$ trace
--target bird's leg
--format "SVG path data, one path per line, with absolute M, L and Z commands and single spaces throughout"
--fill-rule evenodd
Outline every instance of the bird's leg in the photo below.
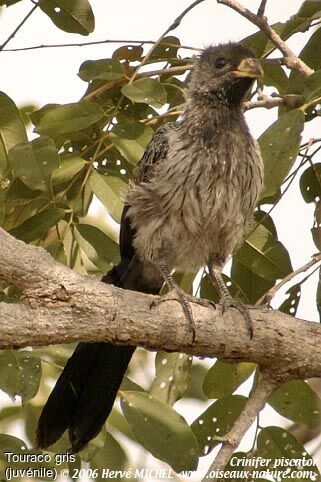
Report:
M 211 301 L 207 300 L 200 299 L 193 296 L 185 293 L 177 284 L 173 278 L 169 269 L 168 264 L 166 258 L 162 257 L 155 263 L 163 277 L 169 289 L 169 292 L 161 297 L 157 300 L 152 302 L 151 307 L 157 306 L 159 304 L 166 301 L 172 300 L 176 300 L 181 304 L 183 312 L 187 321 L 188 321 L 189 328 L 192 334 L 192 343 L 194 343 L 195 337 L 195 325 L 191 308 L 189 304 L 190 302 L 198 304 L 207 307 L 211 306 L 211 307 L 215 306 Z
M 226 286 L 222 276 L 222 269 L 224 265 L 224 262 L 215 260 L 215 262 L 210 262 L 208 266 L 210 279 L 213 285 L 218 287 L 219 292 L 220 296 L 220 303 L 222 307 L 222 314 L 228 307 L 233 307 L 237 309 L 243 316 L 247 323 L 249 329 L 250 337 L 251 339 L 253 336 L 253 326 L 251 316 L 247 306 L 238 300 L 234 300 Z

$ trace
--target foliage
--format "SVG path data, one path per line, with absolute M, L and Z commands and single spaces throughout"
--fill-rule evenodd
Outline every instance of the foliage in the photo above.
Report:
M 166 35 L 145 58 L 147 48 L 131 44 L 116 49 L 111 58 L 89 59 L 79 66 L 79 76 L 87 85 L 86 93 L 78 102 L 61 105 L 48 104 L 28 115 L 5 92 L 0 94 L 0 225 L 15 237 L 44 247 L 59 261 L 83 273 L 92 272 L 100 276 L 120 260 L 114 232 L 87 213 L 96 195 L 113 220 L 120 222 L 124 193 L 135 166 L 156 129 L 165 122 L 176 120 L 182 110 L 191 59 L 180 56 L 180 38 Z M 229 364 L 217 361 L 208 372 L 201 364 L 191 364 L 191 359 L 184 355 L 158 353 L 156 360 L 156 375 L 148 391 L 128 380 L 124 382 L 121 393 L 123 416 L 115 407 L 110 418 L 107 433 L 101 433 L 79 457 L 90 462 L 92 469 L 106 468 L 106 463 L 117 470 L 131 467 L 130 454 L 125 452 L 117 437 L 120 433 L 178 471 L 196 469 L 199 458 L 209 453 L 243 410 L 247 398 L 235 393 L 244 381 L 251 385 L 255 366 L 249 363 Z M 289 252 L 278 239 L 277 230 L 269 211 L 282 200 L 282 195 L 295 176 L 299 176 L 303 201 L 315 204 L 315 218 L 312 233 L 316 248 L 320 251 L 321 165 L 314 159 L 321 148 L 320 138 L 301 147 L 301 138 L 306 123 L 320 116 L 321 75 L 319 51 L 321 28 L 313 32 L 311 25 L 321 17 L 321 1 L 306 0 L 301 7 L 287 22 L 274 25 L 275 30 L 286 40 L 299 31 L 312 32 L 299 55 L 316 72 L 307 78 L 276 65 L 266 65 L 263 83 L 282 96 L 300 95 L 297 104 L 284 103 L 279 109 L 277 120 L 258 139 L 265 162 L 265 185 L 252 229 L 244 243 L 234 255 L 230 275 L 224 278 L 233 296 L 253 305 L 278 281 L 293 272 Z M 16 420 L 24 421 L 29 446 L 34 441 L 35 423 L 48 392 L 48 380 L 55 378 L 70 353 L 68 348 L 59 350 L 7 351 L 0 352 L 0 388 L 11 397 L 21 396 L 22 406 L 4 407 L 0 413 L 0 419 L 4 432 Z M 270 399 L 270 405 L 287 419 L 311 427 L 319 426 L 320 399 L 304 381 L 293 381 L 279 389 Z M 94 30 L 94 15 L 87 0 L 38 0 L 39 7 L 57 27 L 67 32 L 89 35 Z M 258 429 L 256 449 L 246 455 L 297 457 L 305 452 L 303 446 L 290 434 L 277 426 Z M 185 394 L 197 400 L 214 399 L 213 403 L 190 425 L 172 406 Z M 254 48 L 259 55 L 266 57 L 276 48 L 261 31 L 242 41 Z M 301 284 L 306 278 L 288 289 L 288 299 L 282 302 L 280 309 L 294 316 L 299 305 Z M 26 443 L 4 433 L 0 438 L 0 449 L 15 452 L 26 449 Z M 0 287 L 0 301 L 16 302 L 21 294 L 3 282 Z M 201 296 L 217 300 L 206 276 L 202 277 L 199 288 Z M 54 445 L 55 452 L 65 452 L 68 447 L 66 437 Z M 34 135 L 27 137 L 26 125 L 32 121 Z M 295 449 L 293 454 L 283 441 L 288 436 Z M 20 0 L 4 0 L 0 4 L 10 6 Z M 320 306 L 321 286 L 316 291 L 316 303 Z M 181 284 L 192 286 L 192 280 L 182 277 Z M 44 360 L 42 381 L 40 359 Z M 0 455 L 0 467 L 7 465 Z M 81 463 L 78 457 L 71 469 Z M 137 358 L 147 356 L 138 351 Z M 143 62 L 147 69 L 140 71 Z M 202 390 L 200 384 L 205 374 Z

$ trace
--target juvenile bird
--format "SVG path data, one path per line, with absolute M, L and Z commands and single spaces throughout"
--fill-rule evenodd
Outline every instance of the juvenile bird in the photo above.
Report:
M 207 266 L 211 280 L 218 285 L 223 308 L 233 306 L 239 309 L 249 321 L 246 308 L 231 297 L 222 279 L 221 272 L 227 258 L 242 240 L 259 196 L 263 175 L 263 165 L 258 146 L 251 136 L 243 115 L 242 104 L 255 79 L 262 75 L 262 68 L 252 51 L 238 43 L 230 43 L 206 48 L 197 60 L 188 89 L 188 99 L 183 117 L 178 121 L 161 126 L 155 133 L 135 171 L 127 196 L 121 223 L 120 243 L 121 261 L 102 280 L 124 288 L 157 295 L 165 280 L 170 290 L 167 298 L 174 298 L 179 301 L 189 322 L 193 343 L 195 331 L 190 304 L 206 302 L 187 295 L 175 284 L 171 274 L 174 270 L 186 272 Z M 45 448 L 52 444 L 68 429 L 72 452 L 80 451 L 100 430 L 111 410 L 124 374 L 135 348 L 104 343 L 80 343 L 67 363 L 42 412 L 37 429 L 37 447 Z

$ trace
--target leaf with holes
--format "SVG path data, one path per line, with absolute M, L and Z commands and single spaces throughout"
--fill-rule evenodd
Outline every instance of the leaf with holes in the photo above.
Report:
M 122 78 L 124 75 L 124 67 L 119 61 L 110 59 L 99 59 L 97 60 L 88 60 L 82 63 L 80 67 L 78 75 L 83 80 L 88 82 L 92 80 L 102 80 L 113 81 Z
M 121 404 L 124 414 L 130 425 L 139 443 L 156 457 L 170 465 L 175 471 L 190 470 L 195 470 L 198 462 L 198 448 L 196 438 L 184 418 L 169 406 L 153 398 L 148 394 L 140 392 L 122 392 Z
M 89 33 L 93 32 L 95 25 L 94 15 L 88 0 L 39 0 L 38 4 L 42 11 L 47 14 L 54 24 L 61 30 L 72 33 L 77 33 L 83 35 L 89 35 Z
M 174 36 L 167 36 L 162 39 L 160 43 L 158 43 L 156 47 L 153 51 L 150 57 L 151 59 L 155 59 L 158 61 L 161 59 L 169 59 L 176 58 L 177 56 L 177 52 L 180 47 L 180 42 L 178 38 Z
M 123 94 L 133 102 L 141 103 L 145 103 L 150 105 L 156 108 L 160 108 L 165 104 L 166 100 L 166 91 L 162 84 L 158 80 L 151 78 L 142 78 L 137 80 L 130 84 L 123 86 L 121 90 Z
M 229 431 L 242 412 L 248 399 L 246 397 L 238 395 L 232 395 L 221 399 L 220 399 L 214 403 L 192 423 L 191 427 L 198 440 L 200 452 L 200 456 L 206 456 L 220 441 L 215 438 L 217 437 L 222 437 Z
M 56 146 L 53 140 L 50 137 L 42 136 L 29 142 L 19 144 L 10 150 L 9 157 L 9 161 L 14 178 L 18 178 L 19 179 L 32 190 L 38 189 L 38 190 L 51 192 L 51 176 L 53 172 L 59 165 L 59 158 Z
M 39 134 L 48 135 L 55 138 L 62 134 L 78 131 L 86 128 L 100 120 L 104 117 L 104 111 L 97 103 L 83 102 L 79 102 L 62 105 L 46 106 L 38 111 L 34 112 L 31 116 L 32 121 L 35 123 L 36 127 L 34 131 Z
M 252 374 L 256 366 L 255 364 L 242 362 L 243 363 L 230 363 L 217 361 L 207 373 L 203 382 L 203 390 L 208 398 L 221 398 L 231 394 Z
M 103 273 L 111 269 L 112 266 L 118 263 L 120 258 L 119 253 L 119 248 L 117 244 L 109 238 L 106 234 L 96 227 L 88 224 L 78 224 L 75 228 L 75 236 L 81 248 L 88 257 L 100 270 Z
M 181 353 L 170 353 L 159 351 L 155 357 L 156 372 L 154 380 L 150 389 L 150 394 L 155 398 L 171 406 L 179 399 L 183 396 L 189 383 L 192 363 L 192 357 Z
M 274 280 L 283 278 L 288 274 L 293 271 L 290 258 L 288 252 L 281 242 L 277 240 L 269 230 L 262 225 L 258 225 L 255 229 L 247 238 L 241 247 L 236 252 L 234 256 L 235 259 L 249 268 L 257 275 L 267 280 Z
M 129 130 L 129 126 L 124 127 L 124 125 L 118 129 L 114 130 L 110 135 L 110 139 L 112 143 L 116 146 L 122 156 L 131 164 L 136 165 L 141 158 L 149 141 L 150 141 L 153 135 L 154 131 L 149 126 L 144 126 L 143 132 L 139 136 L 134 139 L 129 139 L 128 136 L 130 135 Z M 126 137 L 118 137 L 120 136 L 113 133 L 122 134 L 121 129 L 127 129 Z
M 284 384 L 273 393 L 268 402 L 278 413 L 294 422 L 304 424 L 310 428 L 314 428 L 320 426 L 321 400 L 308 384 L 301 380 L 293 380 Z
M 315 163 L 303 172 L 300 179 L 300 188 L 303 199 L 308 203 L 316 202 L 318 199 L 316 198 L 321 198 L 321 163 Z
M 17 396 L 21 396 L 22 405 L 24 405 L 37 394 L 41 377 L 41 365 L 39 357 L 30 351 L 21 351 L 5 350 L 0 353 L 0 389 L 13 398 Z
M 125 196 L 127 189 L 126 183 L 119 178 L 115 176 L 106 176 L 102 175 L 95 171 L 93 171 L 90 176 L 89 181 L 90 186 L 95 194 L 98 198 L 104 205 L 109 213 L 115 221 L 120 222 L 122 214 L 123 208 L 123 203 L 120 198 Z
M 132 62 L 141 60 L 143 55 L 143 47 L 136 45 L 124 45 L 115 50 L 112 56 L 113 60 L 125 60 L 129 62 Z
M 65 214 L 65 210 L 58 208 L 51 208 L 40 212 L 32 216 L 20 225 L 9 231 L 11 235 L 27 243 L 29 243 L 35 240 L 43 238 L 47 234 L 49 229 L 55 225 L 64 218 Z
M 292 480 L 306 482 L 320 482 L 321 479 L 319 471 L 311 456 L 307 453 L 305 447 L 299 443 L 291 433 L 279 427 L 271 426 L 261 430 L 257 438 L 257 444 L 256 457 L 261 457 L 264 459 L 270 459 L 269 469 L 283 471 L 286 475 L 286 479 L 281 480 Z M 299 469 L 302 473 L 299 479 L 294 476 Z
M 295 109 L 279 117 L 259 138 L 259 143 L 264 163 L 264 189 L 261 195 L 261 201 L 265 198 L 275 195 L 294 163 L 299 150 L 301 138 L 301 134 L 304 124 L 305 119 L 304 112 L 299 109 Z
M 5 176 L 8 166 L 8 154 L 11 148 L 20 143 L 27 141 L 27 134 L 21 117 L 21 113 L 14 103 L 7 95 L 0 91 L 0 176 Z
M 297 283 L 291 287 L 286 291 L 286 295 L 288 295 L 285 301 L 279 306 L 278 310 L 289 315 L 294 316 L 295 316 L 297 311 L 298 307 L 301 297 L 301 283 Z

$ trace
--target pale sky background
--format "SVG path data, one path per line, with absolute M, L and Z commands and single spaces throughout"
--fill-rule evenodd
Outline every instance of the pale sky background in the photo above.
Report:
M 0 52 L 0 89 L 10 96 L 19 106 L 32 103 L 40 107 L 49 103 L 66 103 L 78 101 L 85 91 L 87 84 L 78 77 L 77 73 L 82 62 L 89 59 L 107 58 L 118 45 L 110 44 L 92 46 L 36 50 L 20 52 Z M 5 48 L 16 48 L 42 44 L 73 43 L 107 39 L 146 40 L 156 40 L 180 13 L 190 4 L 192 0 L 164 0 L 160 1 L 140 0 L 118 0 L 114 3 L 103 0 L 90 0 L 95 15 L 96 25 L 94 33 L 87 37 L 61 32 L 39 8 Z M 208 0 L 200 4 L 183 19 L 181 26 L 169 34 L 178 36 L 183 45 L 203 47 L 209 44 L 231 40 L 238 40 L 256 31 L 254 26 L 227 7 L 218 4 L 213 0 Z M 273 214 L 280 239 L 289 250 L 294 269 L 306 263 L 317 249 L 312 241 L 310 231 L 313 221 L 313 205 L 307 205 L 298 192 L 298 182 L 295 182 Z M 31 2 L 24 0 L 9 8 L 2 8 L 0 16 L 0 45 L 7 38 L 31 8 Z M 269 0 L 266 11 L 270 22 L 286 20 L 290 15 L 295 13 L 303 2 L 299 0 Z M 317 273 L 303 287 L 303 295 L 298 313 L 299 317 L 317 321 L 318 317 L 315 305 L 315 293 L 317 282 Z M 253 136 L 258 137 L 276 117 L 276 110 L 256 109 L 246 114 Z M 190 423 L 199 413 L 197 405 L 187 412 L 188 402 L 182 401 L 175 406 L 186 418 Z M 304 140 L 314 137 L 320 137 L 320 119 L 309 123 L 304 134 Z M 298 34 L 287 43 L 298 53 L 301 49 L 306 34 Z M 277 424 L 279 419 L 272 414 L 272 409 L 268 408 L 262 416 L 261 425 Z M 244 0 L 244 5 L 255 12 L 259 6 L 260 0 Z M 199 464 L 204 470 L 214 458 L 212 453 Z M 251 447 L 251 438 L 248 437 L 242 449 Z M 158 467 L 159 463 L 155 460 L 149 467 Z M 275 305 L 279 304 L 280 296 Z M 204 406 L 200 406 L 203 412 Z

